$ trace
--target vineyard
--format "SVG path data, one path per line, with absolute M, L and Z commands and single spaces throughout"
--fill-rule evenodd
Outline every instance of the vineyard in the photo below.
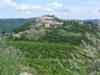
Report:
M 52 43 L 35 42 L 27 41 L 13 41 L 11 42 L 10 40 L 9 44 L 14 46 L 20 49 L 23 53 L 24 54 L 25 60 L 23 60 L 22 64 L 24 65 L 32 68 L 32 72 L 33 72 L 37 75 L 90 75 L 94 73 L 95 71 L 96 66 L 98 66 L 96 73 L 97 74 L 99 75 L 98 69 L 100 68 L 99 64 L 94 64 L 96 60 L 97 58 L 98 60 L 100 56 L 99 54 L 96 50 L 95 48 L 89 47 L 87 49 L 79 47 L 80 46 L 75 46 L 66 44 Z M 95 57 L 96 59 L 94 59 Z

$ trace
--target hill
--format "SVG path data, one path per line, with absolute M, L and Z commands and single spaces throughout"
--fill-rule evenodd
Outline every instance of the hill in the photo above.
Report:
M 89 23 L 96 24 L 100 24 L 100 20 L 98 19 L 92 19 L 88 20 L 84 20 L 85 23 Z
M 14 29 L 20 27 L 24 25 L 24 23 L 26 23 L 32 19 L 0 19 L 0 32 L 4 31 L 5 32 L 10 32 Z
M 20 38 L 18 39 L 31 40 L 40 41 L 49 42 L 62 43 L 66 43 L 75 45 L 79 45 L 83 42 L 81 41 L 85 41 L 85 43 L 93 44 L 92 40 L 93 42 L 92 37 L 93 39 L 95 34 L 96 36 L 94 37 L 98 37 L 98 34 L 100 29 L 99 24 L 96 24 L 96 25 L 93 23 L 85 23 L 84 21 L 80 20 L 63 20 L 58 18 L 53 15 L 45 15 L 34 19 L 33 21 L 29 22 L 25 25 L 14 30 L 15 33 L 16 31 L 18 36 L 19 34 Z
M 13 30 L 12 37 L 10 36 L 5 43 L 0 44 L 0 56 L 1 62 L 0 67 L 1 65 L 0 74 L 3 75 L 9 75 L 16 74 L 20 75 L 24 73 L 27 73 L 31 75 L 33 74 L 34 75 L 100 75 L 100 32 L 100 28 L 99 24 L 89 23 L 85 23 L 81 20 L 63 20 L 58 18 L 53 15 L 46 15 L 34 19 L 24 24 L 24 25 Z M 10 65 L 7 67 L 8 63 Z M 2 59 L 5 59 L 3 62 Z M 15 62 L 18 61 L 17 63 Z
M 25 67 L 26 68 L 28 67 L 28 71 L 27 68 L 26 70 L 24 69 L 25 72 L 27 72 L 31 73 L 35 75 L 99 75 L 100 73 L 100 57 L 99 50 L 94 47 L 90 46 L 87 46 L 86 48 L 78 46 L 65 44 L 57 43 L 51 43 L 39 42 L 25 41 L 19 40 L 21 41 L 12 41 L 8 44 L 11 45 L 12 45 L 17 48 L 20 49 L 21 52 L 23 52 L 24 58 L 24 60 L 23 58 L 21 64 L 19 64 L 19 65 L 23 64 Z

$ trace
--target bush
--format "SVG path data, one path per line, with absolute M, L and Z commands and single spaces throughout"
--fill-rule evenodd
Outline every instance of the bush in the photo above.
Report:
M 20 67 L 19 63 L 20 65 L 20 60 L 21 52 L 17 49 L 13 47 L 7 47 L 5 43 L 1 43 L 0 41 L 0 75 L 19 75 L 20 71 L 21 71 L 19 65 Z M 2 47 L 1 48 L 1 46 L 2 46 Z

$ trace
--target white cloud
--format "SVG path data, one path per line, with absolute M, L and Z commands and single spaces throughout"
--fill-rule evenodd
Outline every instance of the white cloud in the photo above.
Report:
M 3 7 L 4 9 L 4 7 L 13 9 L 14 10 L 26 11 L 24 12 L 29 11 L 44 11 L 42 12 L 46 11 L 44 12 L 50 12 L 54 11 L 54 9 L 46 6 L 43 6 L 36 4 L 22 3 L 20 4 L 16 3 L 12 0 L 0 0 L 0 4 L 2 8 Z
M 50 7 L 56 9 L 64 7 L 62 6 L 64 5 L 60 3 L 56 1 L 57 2 L 52 2 L 54 3 L 50 4 Z
M 5 8 L 9 8 L 13 10 L 17 10 L 20 11 L 18 10 L 22 11 L 26 11 L 24 12 L 28 11 L 32 11 L 45 12 L 51 13 L 61 8 L 62 8 L 63 5 L 60 3 L 56 1 L 52 3 L 45 5 L 45 6 L 37 4 L 24 3 L 20 3 L 20 4 L 15 2 L 14 0 L 0 0 L 0 3 L 1 7 Z
M 0 0 L 0 6 L 3 7 L 11 7 L 16 5 L 16 3 L 11 0 Z
M 62 16 L 68 15 L 67 16 L 71 17 L 75 16 L 73 17 L 81 17 L 79 16 L 87 17 L 91 17 L 98 16 L 99 18 L 100 14 L 100 7 L 99 9 L 100 5 L 100 1 L 95 0 L 97 1 L 91 0 L 93 1 L 90 0 L 85 3 L 84 1 L 83 5 L 75 5 L 77 6 L 73 5 L 74 6 L 70 5 L 72 6 L 68 5 L 70 6 L 64 5 L 58 1 L 56 0 L 53 1 L 55 2 L 44 5 L 37 4 L 27 3 L 20 3 L 20 4 L 15 2 L 14 0 L 0 0 L 0 7 L 5 8 L 9 8 L 13 10 L 11 11 L 15 11 L 22 12 L 27 15 L 32 15 L 33 12 L 34 14 L 34 12 L 43 14 L 47 13 L 58 14 L 62 14 Z
M 79 19 L 85 18 L 83 19 L 90 19 L 88 18 L 93 19 L 96 17 L 99 18 L 100 15 L 99 10 L 100 8 L 95 6 L 94 8 L 94 6 L 90 7 L 84 6 L 70 6 L 66 8 L 64 12 L 64 10 L 58 14 L 61 14 L 63 17 L 66 16 L 68 18 L 76 19 L 74 18 Z M 67 11 L 67 9 L 68 9 L 68 10 Z M 64 15 L 65 16 L 63 16 L 63 15 Z
M 29 10 L 32 8 L 32 5 L 24 3 L 22 4 L 18 4 L 14 7 L 17 9 L 24 10 L 22 11 Z
M 55 11 L 51 8 L 39 5 L 35 5 L 27 4 L 20 4 L 21 5 L 17 5 L 15 8 L 18 10 L 25 11 L 30 11 L 28 10 L 33 11 L 39 11 L 46 12 L 50 12 Z
M 25 14 L 27 15 L 31 15 L 33 13 L 30 11 L 26 11 Z
M 50 12 L 55 11 L 53 9 L 45 6 L 37 5 L 32 5 L 32 10 L 41 11 L 45 11 Z

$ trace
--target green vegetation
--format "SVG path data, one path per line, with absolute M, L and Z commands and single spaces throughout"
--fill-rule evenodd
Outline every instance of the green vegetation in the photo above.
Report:
M 13 41 L 9 43 L 14 45 L 12 46 L 14 46 L 18 48 L 22 51 L 25 56 L 25 60 L 27 60 L 21 64 L 23 64 L 27 66 L 29 66 L 34 69 L 36 73 L 37 71 L 37 75 L 90 75 L 96 73 L 96 75 L 99 75 L 100 74 L 99 70 L 100 68 L 99 64 L 100 64 L 99 58 L 100 60 L 100 56 L 97 50 L 94 48 L 90 46 L 89 45 L 87 49 L 85 48 L 83 48 L 78 46 L 63 44 L 57 43 L 59 44 L 53 43 L 48 43 L 38 42 L 22 41 Z M 97 60 L 97 64 L 96 62 Z
M 5 32 L 10 32 L 14 29 L 18 27 L 20 27 L 29 20 L 27 19 L 0 19 L 0 32 L 4 31 Z
M 23 24 L 23 26 L 15 28 L 14 30 L 13 28 L 13 32 L 19 32 L 30 29 L 30 26 L 35 23 L 35 19 L 30 19 L 29 21 Z
M 51 20 L 47 19 L 46 22 L 41 22 L 42 20 L 38 22 L 38 20 L 34 19 L 35 20 L 32 19 L 30 20 L 21 27 L 19 27 L 13 30 L 14 33 L 9 35 L 11 37 L 6 36 L 2 36 L 2 37 L 7 38 L 5 43 L 1 42 L 0 43 L 0 75 L 20 75 L 24 72 L 26 72 L 30 73 L 34 75 L 100 75 L 100 39 L 100 27 L 99 25 L 80 23 L 80 21 L 74 20 L 76 21 L 70 20 L 72 21 L 66 21 L 58 19 L 59 18 L 52 17 L 53 19 Z M 49 25 L 49 21 L 54 23 Z M 1 38 L 0 42 L 2 40 Z
M 89 35 L 93 35 L 91 36 L 95 35 L 95 33 L 97 30 L 96 26 L 97 27 L 98 27 L 97 25 L 87 24 L 80 24 L 79 22 L 77 23 L 72 22 L 72 23 L 67 22 L 63 22 L 63 23 L 62 25 L 58 25 L 52 26 L 52 25 L 48 28 L 43 25 L 38 27 L 34 26 L 37 25 L 37 22 L 33 21 L 35 22 L 30 23 L 32 22 L 30 22 L 23 26 L 19 28 L 14 30 L 16 32 L 21 32 L 21 38 L 17 38 L 19 39 L 32 40 L 45 42 L 60 43 L 66 43 L 72 45 L 80 45 L 82 40 L 88 41 L 90 44 L 91 42 L 86 36 L 88 32 Z
M 82 39 L 85 39 L 85 37 L 81 35 L 78 36 L 76 33 L 66 32 L 65 30 L 61 30 L 53 29 L 54 30 L 47 31 L 45 35 L 40 38 L 39 41 L 45 41 L 57 43 L 65 43 L 73 45 L 80 45 Z M 76 35 L 75 36 L 75 34 L 76 34 Z M 73 41 L 73 42 L 72 43 L 72 41 Z
M 21 54 L 21 51 L 17 49 L 16 48 L 11 46 L 9 48 L 6 44 L 5 46 L 6 43 L 1 43 L 0 41 L 0 75 L 19 75 L 21 70 L 20 65 L 21 61 L 21 57 L 19 56 L 23 56 Z

